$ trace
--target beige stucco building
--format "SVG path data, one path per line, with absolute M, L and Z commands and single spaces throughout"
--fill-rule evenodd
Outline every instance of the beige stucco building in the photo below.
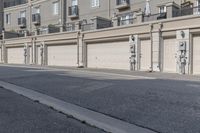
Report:
M 4 8 L 4 26 L 3 39 L 0 45 L 1 63 L 18 64 L 28 64 L 58 66 L 66 66 L 113 69 L 119 69 L 141 71 L 156 71 L 187 74 L 200 74 L 200 15 L 199 0 L 192 0 L 188 1 L 180 0 L 33 0 L 23 4 Z

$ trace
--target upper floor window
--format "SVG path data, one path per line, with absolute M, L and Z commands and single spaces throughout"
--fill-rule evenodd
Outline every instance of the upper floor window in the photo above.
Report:
M 19 18 L 25 18 L 26 16 L 26 12 L 25 11 L 21 11 L 19 15 Z
M 39 14 L 40 12 L 40 7 L 34 7 L 32 11 L 33 14 Z
M 72 6 L 74 6 L 78 5 L 78 0 L 72 0 Z
M 166 13 L 167 11 L 166 10 L 166 6 L 160 6 L 159 9 L 159 13 Z
M 54 15 L 58 15 L 59 13 L 59 2 L 57 1 L 53 3 L 53 13 Z
M 99 3 L 100 4 L 99 0 L 91 0 L 91 7 L 99 7 Z
M 11 22 L 11 14 L 6 14 L 6 24 L 10 24 Z

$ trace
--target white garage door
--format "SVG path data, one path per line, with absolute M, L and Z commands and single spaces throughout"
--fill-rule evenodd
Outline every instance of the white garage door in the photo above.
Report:
M 24 64 L 24 48 L 22 47 L 15 47 L 11 48 L 7 48 L 7 57 L 8 63 L 13 64 Z
M 164 53 L 163 70 L 165 72 L 170 72 L 175 73 L 176 71 L 176 51 L 177 53 L 176 39 L 174 38 L 170 38 L 168 39 L 164 39 Z
M 37 46 L 36 49 L 36 64 L 41 65 L 41 53 L 40 46 Z
M 140 70 L 144 71 L 149 70 L 150 70 L 151 66 L 151 41 L 149 40 L 141 40 L 140 53 Z
M 47 47 L 48 59 L 48 65 L 57 66 L 77 66 L 77 45 L 52 45 L 54 46 L 49 46 Z
M 199 36 L 195 36 L 193 39 L 193 74 L 200 74 L 200 34 Z
M 130 55 L 129 50 L 129 42 L 127 41 L 122 41 L 118 42 L 110 42 L 102 43 L 88 44 L 87 47 L 87 66 L 91 68 L 100 68 L 117 69 L 124 69 L 129 70 L 129 59 Z

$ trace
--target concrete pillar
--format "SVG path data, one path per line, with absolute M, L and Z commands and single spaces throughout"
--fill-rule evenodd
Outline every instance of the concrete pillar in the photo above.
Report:
M 118 18 L 117 17 L 113 17 L 112 19 L 113 25 L 113 27 L 117 27 L 118 25 Z
M 7 63 L 7 49 L 5 45 L 5 31 L 2 31 L 2 63 Z
M 24 43 L 24 64 L 28 64 L 29 62 L 29 48 L 28 43 Z
M 161 33 L 162 23 L 158 24 L 150 25 L 152 26 L 151 29 L 152 27 L 151 32 L 151 40 L 152 46 L 151 44 L 152 48 L 152 71 L 161 71 L 161 63 L 160 65 L 161 61 L 160 63 L 161 57 L 160 53 L 161 37 Z
M 83 44 L 84 46 L 83 37 L 84 37 L 83 34 L 82 35 L 79 31 L 77 34 L 77 53 L 78 53 L 77 57 L 77 61 L 78 67 L 83 67 L 84 66 L 84 62 L 83 59 L 84 61 L 83 57 L 84 59 L 84 54 L 83 49 L 84 51 Z
M 166 8 L 167 8 L 167 18 L 172 18 L 172 17 L 176 16 L 175 14 L 179 14 L 179 9 L 180 9 L 179 5 L 176 4 L 177 3 L 171 2 L 166 5 Z M 174 13 L 176 13 L 174 14 Z
M 40 49 L 41 61 L 41 65 L 47 65 L 47 45 L 46 47 L 45 42 L 41 42 Z
M 36 38 L 34 36 L 32 39 L 32 48 L 31 46 L 32 53 L 31 51 L 32 55 L 31 54 L 32 58 L 31 64 L 36 64 Z
M 143 22 L 143 13 L 142 12 L 138 12 L 137 14 L 136 12 L 136 23 L 140 23 L 139 24 Z
M 76 22 L 75 25 L 75 31 L 79 31 L 80 29 L 80 22 Z
M 190 47 L 190 34 L 189 29 L 179 30 L 176 31 L 177 47 L 177 63 L 178 61 L 177 66 L 178 70 L 177 71 L 181 74 L 190 74 L 190 50 L 191 52 Z M 184 42 L 186 46 L 182 48 L 180 45 L 182 45 Z M 185 60 L 185 64 L 184 62 Z

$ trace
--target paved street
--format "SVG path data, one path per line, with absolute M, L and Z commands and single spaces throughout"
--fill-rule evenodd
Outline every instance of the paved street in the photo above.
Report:
M 183 79 L 180 75 L 172 74 L 164 74 L 158 73 L 150 75 L 146 73 L 133 73 L 120 70 L 118 74 L 108 73 L 108 71 L 94 72 L 94 70 L 84 70 L 66 69 L 66 71 L 57 69 L 24 68 L 22 67 L 10 67 L 1 65 L 0 68 L 0 80 L 40 92 L 59 99 L 85 108 L 111 116 L 141 127 L 146 128 L 161 133 L 200 133 L 200 81 L 198 76 L 183 76 Z M 33 105 L 29 100 L 25 106 L 40 106 L 42 105 Z M 60 125 L 64 131 L 65 127 L 61 126 L 65 125 L 62 118 L 62 124 Z M 48 109 L 41 107 L 45 113 Z M 8 102 L 12 102 L 10 96 Z M 6 108 L 5 104 L 4 106 L 0 108 Z M 18 102 L 14 98 L 13 101 Z M 55 114 L 54 118 L 59 114 Z M 87 133 L 88 133 L 90 129 L 88 129 Z M 61 117 L 58 121 L 63 117 Z
M 98 129 L 91 127 L 80 122 L 70 117 L 60 113 L 51 109 L 46 106 L 34 102 L 22 96 L 16 94 L 12 92 L 6 90 L 2 88 L 0 88 L 0 132 L 3 133 L 95 133 L 104 133 L 104 132 Z

